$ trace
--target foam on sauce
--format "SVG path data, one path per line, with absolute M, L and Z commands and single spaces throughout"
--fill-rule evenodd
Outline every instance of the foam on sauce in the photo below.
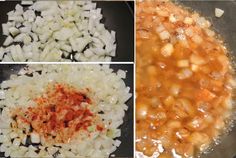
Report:
M 25 109 L 21 108 L 16 109 L 13 113 L 13 117 L 15 117 L 16 122 L 16 126 L 18 126 L 23 123 L 23 124 L 30 125 L 33 131 L 39 133 L 47 141 L 53 143 L 69 143 L 73 136 L 81 132 L 86 132 L 89 136 L 88 128 L 94 125 L 94 130 L 103 131 L 103 126 L 99 120 L 98 116 L 90 110 L 92 105 L 91 99 L 87 96 L 85 92 L 81 92 L 70 86 L 69 85 L 56 83 L 48 86 L 46 93 L 41 96 L 34 99 L 35 105 Z
M 235 81 L 233 80 L 232 69 L 227 50 L 223 44 L 223 42 L 216 37 L 215 32 L 210 29 L 211 23 L 196 13 L 192 13 L 177 5 L 171 2 L 157 1 L 142 1 L 137 2 L 136 27 L 136 45 L 137 57 L 136 80 L 136 90 L 137 94 L 136 103 L 136 157 L 144 157 L 144 155 L 151 157 L 192 157 L 206 150 L 209 146 L 222 132 L 227 126 L 227 120 L 230 116 L 232 111 L 231 99 L 233 86 L 235 86 Z

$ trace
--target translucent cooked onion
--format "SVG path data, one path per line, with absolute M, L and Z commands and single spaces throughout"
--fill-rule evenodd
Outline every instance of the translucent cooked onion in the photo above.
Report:
M 215 16 L 219 18 L 219 17 L 223 16 L 224 12 L 225 11 L 219 8 L 215 8 Z

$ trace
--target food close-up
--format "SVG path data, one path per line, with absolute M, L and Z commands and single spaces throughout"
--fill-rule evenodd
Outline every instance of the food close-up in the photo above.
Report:
M 236 67 L 236 0 L 230 0 L 15 0 L 0 1 L 0 154 L 0 158 L 236 158 L 236 107 L 235 103 L 236 77 L 235 71 Z
M 223 10 L 219 8 L 212 10 L 213 15 L 210 20 L 199 13 L 184 5 L 185 1 L 181 2 L 141 0 L 136 2 L 136 108 L 136 136 L 135 141 L 137 158 L 156 157 L 163 158 L 202 157 L 202 154 L 209 158 L 208 153 L 214 152 L 214 146 L 221 143 L 221 136 L 231 130 L 233 126 L 233 121 L 235 109 L 234 104 L 234 89 L 236 85 L 234 74 L 233 56 L 219 33 L 213 29 L 212 23 L 212 19 L 220 20 L 228 10 Z M 223 157 L 223 153 L 228 153 L 233 149 L 236 154 L 235 147 L 226 145 L 221 148 L 224 150 L 221 155 L 210 156 L 213 157 Z M 213 3 L 207 2 L 202 2 L 202 7 L 207 6 L 213 6 Z M 190 3 L 197 8 L 198 0 Z M 236 5 L 232 2 L 228 7 L 232 7 Z M 213 7 L 205 7 L 205 12 Z M 235 20 L 230 22 L 235 24 Z M 228 23 L 227 27 L 232 25 Z
M 118 147 L 126 144 L 126 142 L 120 142 L 121 138 L 132 142 L 132 139 L 126 137 L 127 133 L 132 130 L 132 94 L 130 88 L 125 84 L 131 84 L 127 80 L 132 80 L 130 75 L 132 68 L 121 70 L 120 65 L 116 65 L 115 70 L 108 65 L 52 65 L 25 65 L 6 66 L 1 70 L 5 78 L 1 77 L 0 102 L 1 113 L 0 118 L 0 145 L 1 157 L 53 157 L 95 157 L 109 157 L 109 155 L 118 156 L 123 153 L 115 153 Z M 132 150 L 130 150 L 122 155 L 132 156 Z M 131 124 L 127 127 L 121 124 Z
M 94 2 L 89 0 L 87 1 L 73 1 L 68 1 L 17 1 L 1 2 L 2 9 L 1 12 L 2 15 L 0 19 L 2 30 L 0 33 L 1 40 L 0 51 L 0 61 L 5 62 L 76 62 L 97 61 L 109 62 L 113 60 L 116 61 L 133 61 L 134 41 L 133 12 L 132 8 L 134 3 L 121 1 L 120 2 L 104 1 Z

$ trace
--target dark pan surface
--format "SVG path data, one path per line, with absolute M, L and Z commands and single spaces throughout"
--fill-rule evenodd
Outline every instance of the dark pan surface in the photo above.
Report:
M 97 3 L 97 7 L 102 9 L 103 18 L 102 21 L 105 25 L 105 27 L 109 30 L 114 30 L 116 33 L 116 39 L 117 45 L 116 56 L 111 60 L 114 61 L 124 61 L 128 62 L 129 61 L 133 62 L 134 60 L 134 13 L 133 15 L 134 2 L 130 1 L 131 2 L 117 1 L 93 1 Z M 0 23 L 6 23 L 7 21 L 7 12 L 8 12 L 14 9 L 16 4 L 20 4 L 22 2 L 18 1 L 0 1 L 0 7 L 1 5 L 0 14 L 1 14 L 0 19 Z M 0 44 L 2 45 L 6 37 L 2 35 L 2 28 L 0 24 Z
M 235 19 L 236 13 L 236 1 L 207 1 L 200 0 L 196 1 L 180 1 L 180 3 L 198 12 L 203 16 L 210 20 L 213 25 L 213 27 L 217 33 L 219 33 L 221 37 L 223 37 L 227 47 L 232 53 L 233 58 L 235 58 L 236 56 L 236 17 Z M 231 158 L 235 157 L 236 158 L 236 127 L 234 127 L 230 133 L 224 136 L 223 135 L 222 142 L 218 145 L 214 147 L 213 146 L 213 151 L 205 155 L 202 155 L 201 158 Z M 224 10 L 225 12 L 222 17 L 219 18 L 215 17 L 215 8 L 219 8 Z
M 127 104 L 129 107 L 128 111 L 126 111 L 126 114 L 124 118 L 124 122 L 121 126 L 121 137 L 119 138 L 118 139 L 122 141 L 121 145 L 120 146 L 115 152 L 110 155 L 115 154 L 116 157 L 133 157 L 133 110 L 133 96 L 127 103 Z M 7 64 L 3 64 L 5 65 L 0 65 L 0 83 L 5 80 L 9 79 L 10 75 L 12 74 L 16 74 L 19 70 L 25 66 L 26 65 L 20 64 L 11 64 L 13 65 Z M 130 91 L 133 95 L 133 64 L 119 65 L 121 64 L 112 64 L 111 67 L 116 73 L 118 69 L 126 70 L 127 72 L 125 81 L 126 85 L 130 87 Z M 2 158 L 4 157 L 4 153 L 0 153 L 0 158 Z
M 133 97 L 134 99 L 133 95 L 132 97 L 127 103 L 127 104 L 129 107 L 128 111 L 126 113 L 124 120 L 124 122 L 121 127 L 122 134 L 120 139 L 122 142 L 121 146 L 117 149 L 114 153 L 116 157 L 133 157 L 133 146 L 134 148 L 133 141 L 133 133 L 134 129 L 133 120 Z M 116 71 L 120 69 L 129 71 L 126 73 L 127 77 L 125 80 L 126 86 L 129 86 L 131 90 L 130 92 L 133 94 L 133 85 L 134 81 L 133 74 L 133 64 L 129 64 L 123 65 L 112 64 L 111 67 L 112 68 Z

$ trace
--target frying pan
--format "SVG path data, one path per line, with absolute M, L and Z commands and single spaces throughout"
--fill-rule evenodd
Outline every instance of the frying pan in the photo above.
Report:
M 233 59 L 232 58 L 234 64 L 235 60 L 233 60 L 234 59 L 236 56 L 236 17 L 235 19 L 236 11 L 236 1 L 213 1 L 199 0 L 197 1 L 177 1 L 177 3 L 179 3 L 184 6 L 185 6 L 190 9 L 196 11 L 209 20 L 213 25 L 214 30 L 223 38 L 227 47 L 232 54 L 231 54 Z M 212 147 L 212 151 L 208 153 L 201 155 L 201 158 L 236 158 L 236 127 L 233 127 L 231 132 L 222 136 L 220 144 L 217 145 Z M 215 8 L 219 8 L 224 10 L 225 12 L 222 17 L 219 18 L 215 17 Z
M 233 67 L 235 66 L 236 48 L 236 17 L 235 19 L 236 11 L 236 1 L 228 1 L 220 0 L 216 1 L 212 0 L 211 1 L 207 0 L 172 0 L 174 1 L 178 4 L 179 4 L 186 7 L 187 9 L 192 10 L 199 12 L 202 16 L 207 18 L 213 25 L 214 30 L 224 39 L 225 43 L 226 46 L 231 53 L 232 63 L 233 61 Z M 221 140 L 219 144 L 212 147 L 211 150 L 204 154 L 200 155 L 201 158 L 236 158 L 236 127 L 232 127 L 231 131 L 226 133 L 222 136 L 220 140 Z M 215 17 L 215 8 L 219 8 L 224 10 L 225 12 L 222 17 L 219 18 Z
M 97 3 L 97 7 L 102 9 L 102 13 L 103 17 L 102 22 L 108 30 L 114 30 L 116 33 L 116 41 L 117 45 L 116 56 L 112 58 L 112 61 L 134 62 L 134 21 L 133 14 L 134 2 L 132 1 L 127 2 L 123 1 L 93 1 Z M 7 13 L 8 12 L 14 9 L 16 4 L 20 4 L 22 2 L 18 1 L 0 1 L 0 5 L 1 7 L 0 12 L 1 16 L 0 17 L 0 24 L 7 23 Z M 0 45 L 2 46 L 6 36 L 2 36 L 2 30 L 1 25 L 0 26 Z
M 133 157 L 133 96 L 126 104 L 128 105 L 129 109 L 127 110 L 124 118 L 124 122 L 121 126 L 121 137 L 117 138 L 122 142 L 120 146 L 115 152 L 110 155 L 115 154 L 116 157 Z M 26 65 L 20 64 L 0 64 L 0 83 L 5 80 L 9 79 L 10 75 L 13 74 L 17 74 L 18 71 Z M 124 65 L 118 64 L 111 64 L 110 68 L 111 67 L 116 73 L 119 69 L 128 71 L 127 72 L 125 82 L 126 86 L 128 86 L 130 87 L 130 91 L 133 95 L 133 64 L 128 64 Z M 0 158 L 4 157 L 4 153 L 0 153 Z

